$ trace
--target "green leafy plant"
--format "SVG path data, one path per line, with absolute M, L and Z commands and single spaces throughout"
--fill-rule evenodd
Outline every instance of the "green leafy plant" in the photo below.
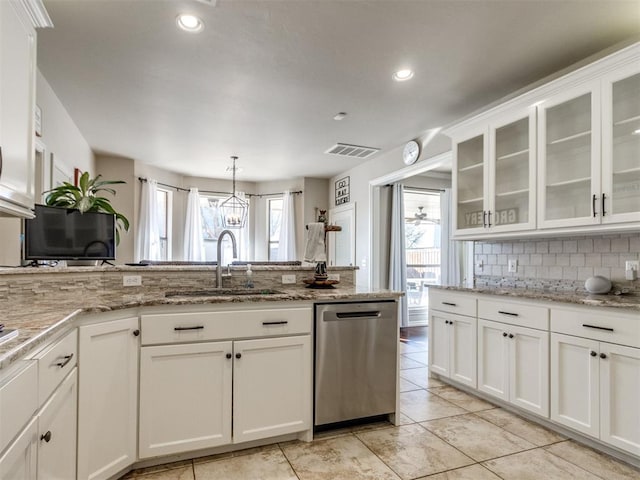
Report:
M 119 244 L 120 240 L 120 230 L 129 231 L 130 224 L 127 218 L 112 207 L 110 199 L 101 195 L 103 193 L 109 193 L 115 196 L 117 191 L 107 185 L 124 184 L 127 182 L 120 180 L 100 180 L 101 174 L 91 179 L 88 172 L 84 172 L 80 177 L 77 186 L 70 183 L 66 182 L 46 192 L 45 203 L 50 206 L 55 206 L 78 210 L 83 213 L 86 212 L 101 212 L 115 215 L 116 221 L 116 243 Z

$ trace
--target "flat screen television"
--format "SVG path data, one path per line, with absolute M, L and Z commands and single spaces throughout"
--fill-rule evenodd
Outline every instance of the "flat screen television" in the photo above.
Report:
M 114 260 L 116 255 L 115 246 L 115 215 L 106 213 L 90 212 L 81 213 L 77 210 L 41 205 L 35 205 L 35 218 L 24 220 L 24 259 L 29 260 Z

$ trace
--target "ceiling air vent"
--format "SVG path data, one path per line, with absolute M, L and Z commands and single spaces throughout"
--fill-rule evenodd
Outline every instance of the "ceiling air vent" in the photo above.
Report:
M 326 153 L 341 156 L 347 157 L 358 158 L 362 159 L 367 158 L 380 150 L 381 149 L 376 148 L 361 146 L 339 143 L 324 152 Z

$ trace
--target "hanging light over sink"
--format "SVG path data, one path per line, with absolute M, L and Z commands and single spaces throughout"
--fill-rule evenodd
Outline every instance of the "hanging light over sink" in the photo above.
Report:
M 220 207 L 222 214 L 222 221 L 224 228 L 241 228 L 245 226 L 248 212 L 248 202 L 240 198 L 236 194 L 236 161 L 239 157 L 233 156 L 231 158 L 233 163 L 232 168 L 232 195 L 221 203 Z

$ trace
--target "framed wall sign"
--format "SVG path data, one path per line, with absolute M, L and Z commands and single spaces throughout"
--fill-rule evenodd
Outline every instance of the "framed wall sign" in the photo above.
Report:
M 514 208 L 499 210 L 493 213 L 491 220 L 492 225 L 499 225 L 514 224 L 518 223 L 518 210 Z M 473 212 L 465 213 L 465 225 L 469 227 L 474 226 L 482 226 L 484 221 L 483 211 Z
M 350 177 L 348 176 L 335 181 L 335 205 L 337 206 L 345 204 L 350 202 Z

